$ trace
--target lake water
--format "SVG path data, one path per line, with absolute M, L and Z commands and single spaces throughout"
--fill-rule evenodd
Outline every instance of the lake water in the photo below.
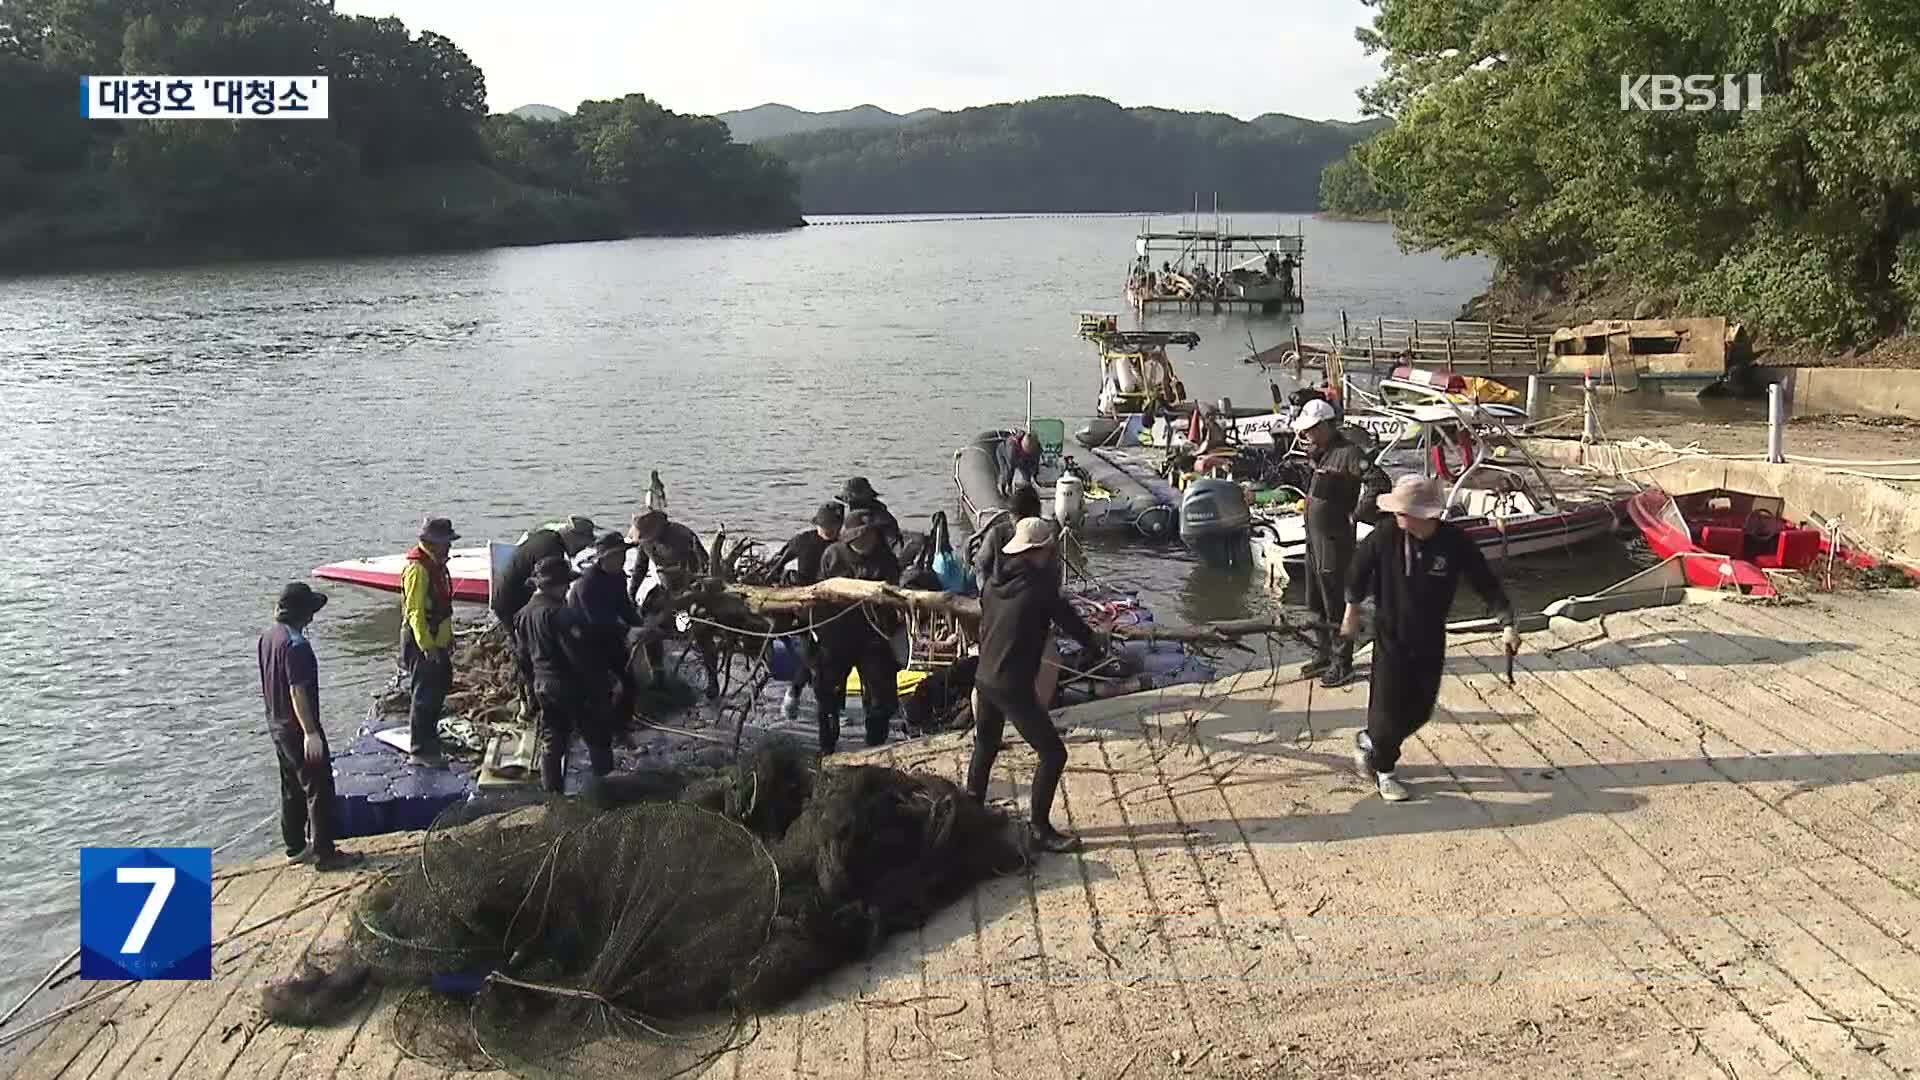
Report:
M 953 504 L 950 457 L 974 433 L 1021 419 L 1031 379 L 1036 415 L 1085 416 L 1097 389 L 1096 353 L 1074 335 L 1076 310 L 1117 310 L 1135 219 L 1103 218 L 848 224 L 760 236 L 641 240 L 434 256 L 247 264 L 0 281 L 0 686 L 0 906 L 10 921 L 0 997 L 9 1002 L 77 942 L 77 848 L 83 845 L 219 844 L 276 807 L 274 764 L 261 717 L 253 646 L 280 585 L 334 559 L 404 550 L 424 513 L 447 514 L 468 538 L 509 538 L 551 516 L 586 511 L 605 526 L 623 523 L 658 467 L 676 516 L 698 528 L 786 536 L 850 474 L 867 475 L 909 525 Z M 1322 331 L 1340 312 L 1446 319 L 1487 280 L 1484 262 L 1399 254 L 1385 225 L 1308 220 L 1303 331 Z M 322 664 L 323 717 L 339 746 L 362 719 L 368 691 L 389 676 L 398 624 L 396 599 L 337 586 L 313 634 Z M 1166 619 L 1189 621 L 1257 613 L 1271 602 L 1243 577 L 1206 573 L 1172 554 L 1096 553 L 1106 575 L 1140 583 Z M 1238 358 L 1289 333 L 1285 319 L 1237 316 L 1191 320 L 1204 342 L 1177 361 L 1197 397 L 1264 401 L 1267 377 Z M 1545 599 L 1568 592 L 1573 560 L 1525 569 L 1526 591 Z M 271 851 L 273 829 L 254 831 L 235 853 Z

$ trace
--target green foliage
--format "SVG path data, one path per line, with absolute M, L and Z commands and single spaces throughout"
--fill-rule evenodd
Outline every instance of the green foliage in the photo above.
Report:
M 1321 209 L 1340 214 L 1362 216 L 1380 215 L 1399 207 L 1399 200 L 1384 196 L 1375 188 L 1365 160 L 1366 143 L 1352 146 L 1345 156 L 1328 164 L 1321 173 L 1319 189 L 1319 204 Z
M 86 258 L 92 249 L 226 254 L 473 246 L 614 237 L 642 229 L 786 226 L 798 220 L 792 175 L 778 162 L 729 140 L 724 124 L 671 113 L 639 96 L 583 106 L 581 116 L 550 125 L 487 115 L 484 75 L 451 40 L 430 32 L 412 33 L 399 20 L 341 16 L 329 0 L 0 0 L 0 204 L 0 264 L 27 268 Z M 331 119 L 278 123 L 201 121 L 85 121 L 75 97 L 80 74 L 279 74 L 321 71 L 331 76 Z
M 816 213 L 979 212 L 1172 210 L 1188 206 L 1197 192 L 1209 201 L 1217 191 L 1223 206 L 1248 210 L 1308 209 L 1315 206 L 1320 169 L 1366 135 L 1368 128 L 1317 123 L 1271 114 L 1252 124 L 1229 116 L 1146 108 L 1126 109 L 1098 97 L 1070 96 L 982 107 L 938 115 L 904 127 L 818 131 L 755 143 L 789 162 L 799 177 L 802 207 Z
M 1920 6 L 1901 0 L 1758 0 L 1742 5 L 1672 0 L 1367 0 L 1377 13 L 1359 39 L 1386 58 L 1386 75 L 1362 95 L 1370 110 L 1396 121 L 1368 147 L 1366 163 L 1374 186 L 1405 205 L 1395 218 L 1403 243 L 1416 248 L 1488 254 L 1515 280 L 1552 286 L 1598 274 L 1634 297 L 1732 316 L 1773 335 L 1837 346 L 1877 335 L 1915 318 L 1920 289 L 1920 254 L 1912 238 L 1920 227 Z M 1650 112 L 1620 108 L 1621 74 L 1760 73 L 1766 90 L 1758 111 Z

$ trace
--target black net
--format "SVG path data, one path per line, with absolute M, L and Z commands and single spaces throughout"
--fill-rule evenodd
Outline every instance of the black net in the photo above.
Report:
M 417 857 L 370 892 L 358 906 L 350 940 L 354 957 L 386 982 L 413 985 L 396 1001 L 393 1031 L 407 1054 L 446 1068 L 502 1067 L 523 1076 L 678 1075 L 741 1043 L 753 1014 L 780 1006 L 834 967 L 868 954 L 892 932 L 917 926 L 980 880 L 1024 866 L 1023 832 L 943 779 L 873 766 L 821 769 L 813 755 L 790 741 L 769 740 L 727 769 L 608 777 L 580 799 L 523 803 L 481 799 L 449 810 L 426 832 Z

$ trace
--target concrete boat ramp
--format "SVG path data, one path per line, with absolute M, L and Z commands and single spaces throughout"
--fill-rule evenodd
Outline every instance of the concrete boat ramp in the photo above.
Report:
M 1347 771 L 1352 734 L 1364 717 L 1365 687 L 1330 692 L 1261 675 L 1073 709 L 1062 817 L 1088 847 L 995 882 L 762 1025 L 752 1045 L 709 1066 L 713 1077 L 1010 1077 L 1016 1080 L 1116 1080 L 1158 1077 L 1877 1077 L 1920 1071 L 1920 685 L 1920 594 L 1833 596 L 1787 607 L 1725 602 L 1623 613 L 1530 636 L 1509 689 L 1491 639 L 1457 641 L 1440 713 L 1404 763 L 1417 801 L 1386 806 Z M 344 1027 L 308 1031 L 262 1024 L 254 1008 L 260 981 L 286 972 L 304 948 L 340 937 L 356 883 L 265 862 L 231 869 L 217 887 L 216 938 L 264 924 L 217 950 L 212 983 L 143 983 L 17 1041 L 5 1063 L 22 1077 L 417 1077 L 442 1073 L 401 1053 L 390 1033 L 391 1003 L 366 1006 Z M 969 746 L 964 735 L 887 748 L 885 761 L 960 776 Z M 1021 798 L 1032 761 L 1021 747 L 1003 756 L 1003 794 Z M 410 836 L 359 845 L 404 856 Z

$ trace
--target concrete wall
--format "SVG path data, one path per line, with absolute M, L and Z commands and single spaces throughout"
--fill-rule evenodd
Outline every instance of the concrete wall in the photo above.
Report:
M 1607 444 L 1587 447 L 1574 440 L 1528 439 L 1525 447 L 1544 466 L 1572 464 L 1590 465 L 1607 472 L 1627 471 L 1635 480 L 1658 485 L 1670 493 L 1679 494 L 1711 488 L 1725 488 L 1784 498 L 1787 518 L 1798 520 L 1816 512 L 1829 521 L 1840 519 L 1850 535 L 1909 565 L 1920 565 L 1920 484 L 1902 485 L 1827 472 L 1813 466 L 1730 460 L 1704 455 L 1678 455 L 1653 451 L 1638 451 Z
M 1791 399 L 1793 415 L 1800 416 L 1835 414 L 1920 419 L 1920 371 L 1890 369 L 1824 368 L 1796 368 L 1784 381 Z

